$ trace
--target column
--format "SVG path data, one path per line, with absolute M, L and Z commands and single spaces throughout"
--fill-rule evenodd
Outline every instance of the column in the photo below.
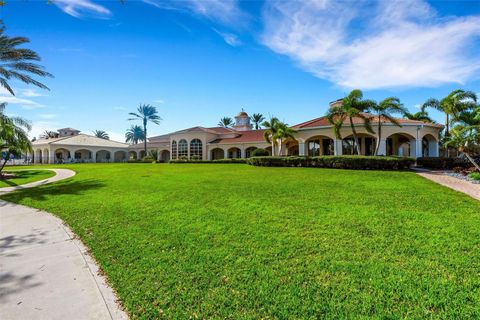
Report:
M 386 139 L 380 139 L 379 143 L 378 154 L 379 155 L 384 155 L 385 157 L 386 153 Z
M 242 145 L 240 157 L 242 158 L 246 158 L 246 156 L 245 147 L 243 146 Z
M 206 150 L 207 154 L 207 158 L 208 160 L 212 160 L 212 154 L 211 150 Z
M 360 149 L 360 151 L 361 155 L 365 155 L 366 154 L 365 141 L 365 137 L 359 137 Z
M 228 151 L 226 148 L 224 151 L 224 158 L 227 159 L 228 159 Z
M 411 141 L 411 148 L 413 144 L 415 146 L 413 150 L 411 150 L 411 156 L 417 158 L 422 157 L 422 140 L 420 139 L 416 139 Z
M 299 156 L 306 156 L 305 143 L 300 143 L 300 141 L 298 145 L 299 149 Z
M 334 141 L 334 155 L 341 155 L 343 154 L 342 145 L 342 140 L 336 139 Z

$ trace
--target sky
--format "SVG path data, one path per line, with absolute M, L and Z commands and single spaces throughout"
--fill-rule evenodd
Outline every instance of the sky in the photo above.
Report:
M 114 140 L 123 141 L 125 132 L 131 125 L 141 123 L 128 120 L 128 114 L 144 103 L 156 106 L 163 120 L 160 125 L 149 124 L 149 137 L 195 126 L 216 126 L 221 117 L 236 115 L 242 108 L 250 114 L 257 113 L 277 117 L 291 125 L 325 115 L 328 103 L 344 96 L 352 89 L 362 89 L 365 98 L 379 100 L 392 96 L 398 97 L 410 111 L 414 112 L 429 97 L 440 98 L 459 88 L 480 93 L 480 1 L 425 1 L 421 0 L 359 1 L 323 0 L 313 1 L 159 0 L 127 1 L 55 0 L 50 4 L 45 0 L 10 0 L 0 10 L 0 17 L 4 22 L 8 36 L 23 36 L 31 39 L 27 47 L 36 51 L 42 58 L 41 63 L 55 78 L 41 79 L 51 90 L 43 90 L 12 81 L 15 97 L 0 88 L 0 100 L 8 102 L 7 114 L 25 117 L 33 122 L 32 138 L 47 130 L 72 127 L 88 134 L 97 129 L 107 131 Z M 434 110 L 430 114 L 440 123 L 444 117 Z

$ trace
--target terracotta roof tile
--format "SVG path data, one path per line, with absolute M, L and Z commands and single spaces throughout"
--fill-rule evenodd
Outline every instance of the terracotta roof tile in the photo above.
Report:
M 265 130 L 252 130 L 248 131 L 235 131 L 240 135 L 238 136 L 233 138 L 229 138 L 217 139 L 209 143 L 213 143 L 228 144 L 233 143 L 254 142 L 263 142 L 265 141 L 263 135 L 263 134 Z

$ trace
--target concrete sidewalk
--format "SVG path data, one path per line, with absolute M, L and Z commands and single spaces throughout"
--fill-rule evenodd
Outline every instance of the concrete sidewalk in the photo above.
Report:
M 87 250 L 68 228 L 64 226 L 61 220 L 46 212 L 0 200 L 0 319 L 128 319 L 127 315 L 117 305 L 115 296 L 111 288 L 107 285 L 104 277 L 98 275 L 98 268 L 91 257 L 87 254 Z
M 480 184 L 474 184 L 470 182 L 453 177 L 444 174 L 443 171 L 416 170 L 417 174 L 425 178 L 447 187 L 460 192 L 466 194 L 475 199 L 480 200 Z
M 56 172 L 55 176 L 42 180 L 33 182 L 26 184 L 17 186 L 0 188 L 0 195 L 11 192 L 28 188 L 31 188 L 47 184 L 66 179 L 72 177 L 76 174 L 74 171 L 67 169 L 38 169 L 41 170 L 48 170 Z M 35 168 L 33 169 L 24 169 L 27 170 L 36 170 Z

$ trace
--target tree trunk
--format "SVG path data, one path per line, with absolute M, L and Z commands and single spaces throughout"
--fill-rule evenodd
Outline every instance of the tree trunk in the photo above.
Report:
M 278 146 L 279 144 L 278 152 L 278 156 L 281 156 L 282 146 L 282 142 L 279 138 L 279 140 L 277 140 Z
M 2 174 L 2 172 L 8 160 L 8 158 L 7 158 L 5 159 L 4 160 L 4 161 L 0 169 L 0 177 Z
M 446 138 L 449 134 L 449 115 L 448 113 L 444 114 L 446 115 L 445 130 L 445 136 Z
M 381 137 L 381 122 L 379 117 L 378 126 L 377 133 L 377 137 L 376 146 L 374 154 L 376 157 L 378 154 L 378 153 Z
M 272 149 L 271 156 L 275 156 L 275 148 L 274 148 L 275 146 L 273 136 L 271 139 Z
M 145 158 L 147 155 L 147 127 L 145 119 L 144 121 L 144 146 Z
M 479 172 L 480 172 L 480 167 L 474 160 L 467 152 L 464 152 L 465 155 L 472 164 L 476 167 Z
M 356 149 L 357 153 L 357 155 L 361 155 L 357 134 L 352 121 L 353 121 L 351 116 L 350 119 L 350 123 L 354 140 L 354 148 Z

